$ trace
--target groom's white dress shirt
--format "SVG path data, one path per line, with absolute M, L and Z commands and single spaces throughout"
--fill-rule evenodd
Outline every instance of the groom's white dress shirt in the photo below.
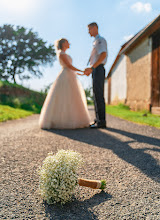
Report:
M 102 64 L 105 64 L 107 61 L 108 52 L 107 51 L 107 43 L 105 39 L 98 34 L 98 36 L 97 34 L 93 42 L 93 48 L 91 54 L 90 59 L 89 61 L 91 66 L 97 61 L 99 57 L 102 52 L 106 52 L 107 53 L 106 57 L 103 61 Z

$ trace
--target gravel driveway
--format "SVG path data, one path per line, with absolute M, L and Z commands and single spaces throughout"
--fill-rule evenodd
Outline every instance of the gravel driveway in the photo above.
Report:
M 38 121 L 39 115 L 33 115 L 28 118 L 0 123 L 0 169 L 1 174 L 0 195 L 0 219 L 44 219 L 63 220 L 118 219 L 160 219 L 160 130 L 152 127 L 135 124 L 107 115 L 107 129 L 92 130 L 88 128 L 84 129 L 68 130 L 40 130 L 38 126 Z M 79 169 L 79 176 L 84 178 L 97 179 L 107 179 L 107 186 L 106 191 L 94 190 L 78 186 L 74 201 L 62 207 L 59 205 L 47 205 L 40 197 L 38 191 L 38 179 L 37 170 L 40 165 L 49 152 L 57 152 L 58 149 L 72 149 L 81 153 L 86 162 L 83 168 Z M 91 107 L 90 112 L 93 120 L 95 114 Z

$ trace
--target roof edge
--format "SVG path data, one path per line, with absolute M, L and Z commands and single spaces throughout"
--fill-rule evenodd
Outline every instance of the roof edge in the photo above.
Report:
M 133 44 L 137 42 L 140 38 L 140 37 L 143 38 L 143 34 L 144 36 L 146 32 L 159 20 L 160 20 L 160 13 L 158 16 L 147 25 L 140 31 L 130 40 L 127 42 L 120 54 L 121 55 L 123 53 L 127 52 Z

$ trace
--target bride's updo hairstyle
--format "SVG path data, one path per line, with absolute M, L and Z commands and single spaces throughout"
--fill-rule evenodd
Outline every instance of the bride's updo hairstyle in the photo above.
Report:
M 65 38 L 61 38 L 61 39 L 56 41 L 55 44 L 56 50 L 62 50 L 62 47 L 63 43 L 67 40 Z

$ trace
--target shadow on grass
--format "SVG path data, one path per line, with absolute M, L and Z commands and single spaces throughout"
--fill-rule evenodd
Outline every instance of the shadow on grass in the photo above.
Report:
M 115 154 L 120 158 L 125 161 L 136 167 L 142 172 L 153 180 L 157 182 L 160 182 L 160 166 L 155 158 L 153 158 L 148 152 L 144 152 L 147 150 L 160 152 L 160 149 L 155 147 L 156 148 L 137 148 L 135 149 L 130 146 L 130 141 L 123 141 L 108 133 L 107 130 L 87 129 L 77 129 L 75 130 L 46 130 L 49 132 L 55 133 L 59 135 L 64 136 L 77 141 L 87 143 L 87 144 L 107 149 L 111 150 Z M 160 147 L 160 140 L 155 138 L 146 137 L 141 135 L 136 134 L 111 128 L 106 128 L 110 131 L 116 133 L 114 134 L 119 133 L 125 136 L 129 137 L 133 139 L 131 142 L 136 142 L 140 147 L 142 143 L 150 144 L 155 146 Z
M 47 205 L 49 204 L 45 203 L 45 208 L 46 216 L 50 218 L 50 220 L 73 220 L 71 219 L 78 220 L 88 220 L 92 219 L 96 220 L 98 219 L 97 217 L 91 210 L 93 207 L 99 205 L 104 202 L 112 198 L 112 196 L 103 191 L 100 191 L 102 192 L 96 194 L 91 198 L 87 199 L 83 201 L 78 201 L 80 200 L 76 199 L 72 202 L 68 203 L 63 206 L 59 205 Z

